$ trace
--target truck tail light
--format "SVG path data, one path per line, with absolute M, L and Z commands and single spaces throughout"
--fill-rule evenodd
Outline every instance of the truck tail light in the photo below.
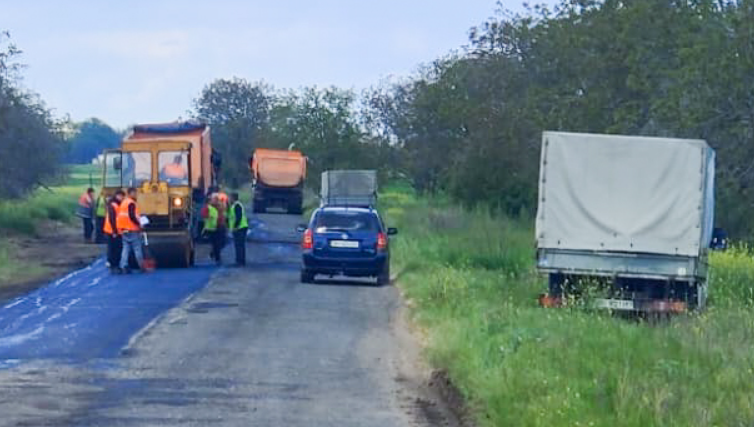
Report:
M 377 236 L 377 249 L 380 250 L 386 250 L 388 245 L 388 241 L 386 236 L 383 232 L 379 232 Z
M 306 250 L 311 250 L 313 247 L 313 235 L 311 229 L 307 229 L 303 235 L 302 248 Z

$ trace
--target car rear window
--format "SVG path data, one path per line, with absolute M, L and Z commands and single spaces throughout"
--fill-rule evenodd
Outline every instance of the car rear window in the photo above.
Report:
M 342 212 L 320 212 L 317 216 L 314 227 L 316 232 L 337 231 L 379 231 L 378 222 L 376 216 L 372 214 L 360 212 L 350 212 L 344 211 Z

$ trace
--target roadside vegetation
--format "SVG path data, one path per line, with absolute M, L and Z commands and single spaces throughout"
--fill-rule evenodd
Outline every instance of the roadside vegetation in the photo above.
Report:
M 492 215 L 485 209 L 466 211 L 445 200 L 418 198 L 409 187 L 392 187 L 381 196 L 381 204 L 391 226 L 400 226 L 401 234 L 393 241 L 393 260 L 399 287 L 403 290 L 417 322 L 427 334 L 427 354 L 434 367 L 445 371 L 467 399 L 472 414 L 481 426 L 669 426 L 751 425 L 754 420 L 754 318 L 754 262 L 750 249 L 743 247 L 712 255 L 710 308 L 704 313 L 677 317 L 669 321 L 650 322 L 615 317 L 607 313 L 570 309 L 544 309 L 537 306 L 536 298 L 546 287 L 534 270 L 532 223 L 527 220 L 513 220 Z
M 50 222 L 79 226 L 75 214 L 78 198 L 90 184 L 90 173 L 95 183 L 98 169 L 90 165 L 69 165 L 69 177 L 60 185 L 47 188 L 39 188 L 25 198 L 6 200 L 0 200 L 0 286 L 4 283 L 17 283 L 32 278 L 42 276 L 44 269 L 37 260 L 18 257 L 17 238 L 39 237 L 52 238 L 56 236 L 42 236 L 41 233 L 51 228 L 42 226 Z M 60 229 L 54 226 L 55 231 Z

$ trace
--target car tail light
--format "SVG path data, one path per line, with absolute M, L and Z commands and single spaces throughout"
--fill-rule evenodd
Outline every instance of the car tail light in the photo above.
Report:
M 377 249 L 379 250 L 383 250 L 387 249 L 388 243 L 388 242 L 387 238 L 385 234 L 381 232 L 379 232 L 377 236 Z
M 306 250 L 308 249 L 312 249 L 313 247 L 313 237 L 311 229 L 307 229 L 304 234 L 302 244 L 302 248 Z

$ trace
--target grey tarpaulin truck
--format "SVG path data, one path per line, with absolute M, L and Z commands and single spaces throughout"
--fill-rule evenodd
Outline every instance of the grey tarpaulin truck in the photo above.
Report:
M 695 140 L 554 132 L 543 132 L 538 207 L 536 220 L 537 268 L 549 278 L 549 294 L 542 297 L 543 305 L 561 304 L 564 293 L 579 297 L 588 282 L 596 286 L 595 307 L 634 311 L 681 311 L 705 306 L 707 291 L 707 256 L 713 228 L 715 153 L 704 140 Z
M 321 180 L 322 178 L 320 196 L 321 206 L 336 206 L 375 207 L 377 199 L 377 173 L 373 170 L 333 170 L 322 172 Z

